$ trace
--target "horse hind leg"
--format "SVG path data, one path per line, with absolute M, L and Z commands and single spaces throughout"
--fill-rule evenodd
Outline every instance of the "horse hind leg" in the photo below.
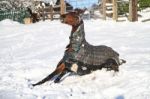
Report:
M 119 70 L 119 66 L 115 60 L 113 59 L 108 59 L 105 64 L 104 67 L 105 69 L 106 67 L 108 71 L 113 70 L 116 72 L 120 71 Z

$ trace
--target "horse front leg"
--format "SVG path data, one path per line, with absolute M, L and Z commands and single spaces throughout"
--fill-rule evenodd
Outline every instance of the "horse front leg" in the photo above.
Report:
M 66 69 L 59 75 L 58 76 L 54 81 L 54 83 L 59 83 L 61 79 L 64 75 L 68 73 L 68 71 Z
M 40 85 L 46 82 L 47 81 L 51 80 L 54 76 L 55 76 L 62 73 L 65 69 L 65 64 L 63 62 L 59 62 L 58 66 L 57 67 L 54 72 L 53 72 L 49 75 L 40 81 L 34 84 L 31 85 L 33 86 Z M 62 74 L 62 76 L 63 76 L 63 75 Z

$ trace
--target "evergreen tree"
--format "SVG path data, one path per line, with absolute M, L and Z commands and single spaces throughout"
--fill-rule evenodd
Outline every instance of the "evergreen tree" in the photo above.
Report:
M 1 0 L 0 5 L 0 10 L 4 11 L 5 10 L 14 10 L 20 8 L 29 7 L 27 6 L 32 6 L 33 4 L 33 0 Z

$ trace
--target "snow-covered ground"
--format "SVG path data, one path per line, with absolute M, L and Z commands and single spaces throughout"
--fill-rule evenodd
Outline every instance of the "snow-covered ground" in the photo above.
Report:
M 58 21 L 49 21 L 41 22 L 34 24 L 26 25 L 20 24 L 9 20 L 5 20 L 0 22 L 0 99 L 150 99 L 150 22 L 143 23 L 139 22 L 132 23 L 128 22 L 117 23 L 112 21 L 92 20 L 86 20 L 85 25 L 86 37 L 87 41 L 94 45 L 107 45 L 111 47 L 121 54 L 119 56 L 127 61 L 127 63 L 120 66 L 120 72 L 116 74 L 112 71 L 106 71 L 105 69 L 96 71 L 88 75 L 82 76 L 82 77 L 73 75 L 68 77 L 64 78 L 62 82 L 58 84 L 55 84 L 51 81 L 45 83 L 45 84 L 33 88 L 29 85 L 36 82 L 40 80 L 52 72 L 55 68 L 57 64 L 62 57 L 64 53 L 65 48 L 69 41 L 69 38 L 71 27 L 63 24 Z

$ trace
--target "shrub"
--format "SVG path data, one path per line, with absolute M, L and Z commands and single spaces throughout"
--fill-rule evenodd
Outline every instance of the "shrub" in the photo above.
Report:
M 138 0 L 139 7 L 141 10 L 146 8 L 149 7 L 150 7 L 150 0 Z

